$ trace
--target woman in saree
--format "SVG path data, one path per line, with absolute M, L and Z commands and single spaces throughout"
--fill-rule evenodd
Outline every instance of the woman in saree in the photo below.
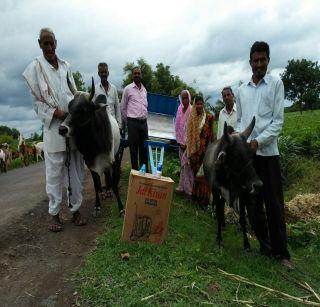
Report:
M 182 90 L 179 96 L 180 104 L 177 111 L 175 128 L 176 134 L 176 140 L 179 146 L 179 156 L 181 165 L 180 170 L 180 177 L 179 184 L 176 190 L 179 192 L 184 193 L 191 198 L 194 180 L 193 179 L 193 172 L 188 162 L 186 151 L 187 128 L 187 124 L 191 109 L 191 105 L 190 104 L 191 100 L 191 96 L 188 90 Z
M 213 126 L 214 116 L 205 111 L 203 99 L 201 96 L 196 96 L 187 124 L 187 155 L 194 177 L 194 182 L 192 192 L 192 198 L 202 207 L 208 207 L 211 191 L 205 179 L 203 171 L 203 161 L 207 147 L 213 140 Z

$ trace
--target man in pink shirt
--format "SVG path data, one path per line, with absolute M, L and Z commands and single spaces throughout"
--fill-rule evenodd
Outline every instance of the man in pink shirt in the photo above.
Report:
M 148 108 L 147 92 L 141 81 L 142 76 L 140 67 L 134 67 L 132 71 L 133 82 L 125 87 L 123 92 L 121 104 L 121 111 L 123 120 L 127 122 L 128 136 L 132 169 L 138 170 L 143 164 L 147 164 L 147 150 L 144 146 L 144 141 L 148 139 L 147 113 L 148 115 L 147 106 Z M 140 165 L 138 165 L 138 156 L 139 158 Z

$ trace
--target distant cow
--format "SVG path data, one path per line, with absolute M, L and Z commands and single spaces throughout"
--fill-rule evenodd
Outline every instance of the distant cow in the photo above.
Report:
M 103 95 L 99 95 L 94 102 L 92 100 L 94 96 L 95 87 L 93 77 L 92 80 L 92 86 L 91 93 L 78 92 L 75 90 L 67 77 L 69 87 L 75 98 L 70 102 L 68 107 L 69 111 L 69 115 L 58 131 L 62 135 L 67 135 L 68 127 L 72 128 L 68 131 L 74 136 L 76 145 L 78 149 L 83 156 L 86 164 L 90 170 L 93 178 L 96 195 L 94 214 L 98 215 L 100 211 L 100 199 L 99 195 L 102 191 L 100 176 L 104 173 L 106 178 L 106 183 L 110 184 L 117 199 L 120 217 L 124 213 L 123 206 L 119 194 L 118 186 L 120 178 L 120 161 L 118 153 L 120 142 L 120 133 L 118 125 L 114 117 L 110 116 L 106 110 L 106 97 Z
M 6 172 L 8 169 L 12 161 L 12 153 L 10 147 L 11 146 L 7 143 L 4 143 L 0 145 L 0 149 L 2 150 L 2 155 L 1 153 L 2 159 L 1 157 L 2 163 L 2 170 Z
M 0 149 L 0 172 L 5 172 L 5 173 L 7 172 L 6 157 L 5 151 L 1 148 Z
M 26 144 L 24 139 L 20 133 L 19 139 L 18 148 L 20 158 L 23 164 L 23 166 L 27 166 L 32 160 L 36 160 L 36 149 L 34 145 L 32 146 L 30 146 Z
M 213 196 L 218 191 L 233 208 L 239 203 L 240 205 L 240 224 L 242 229 L 244 240 L 244 249 L 250 249 L 250 245 L 247 237 L 245 213 L 245 205 L 242 201 L 238 202 L 240 194 L 245 191 L 252 195 L 256 193 L 258 189 L 262 187 L 262 183 L 256 173 L 252 164 L 252 153 L 247 140 L 253 130 L 255 123 L 255 117 L 243 133 L 229 134 L 227 124 L 225 123 L 223 136 L 220 139 L 209 145 L 205 155 L 203 166 L 205 176 L 212 190 Z M 224 215 L 224 202 L 216 198 L 216 214 L 218 223 L 217 242 L 220 247 L 222 241 L 221 228 Z
M 39 142 L 34 145 L 36 150 L 36 159 L 37 163 L 40 157 L 41 160 L 45 159 L 42 157 L 44 156 L 43 154 L 44 142 Z

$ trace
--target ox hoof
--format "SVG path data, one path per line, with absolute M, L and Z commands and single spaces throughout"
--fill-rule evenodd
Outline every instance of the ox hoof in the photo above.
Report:
M 99 217 L 101 215 L 101 211 L 100 207 L 97 207 L 93 210 L 92 215 L 95 217 Z
M 106 200 L 107 198 L 106 192 L 100 192 L 100 199 L 102 200 Z
M 249 245 L 245 245 L 244 247 L 244 251 L 249 253 L 250 251 L 251 253 L 251 246 Z
M 219 249 L 223 248 L 223 244 L 222 240 L 217 239 L 216 242 Z
M 119 213 L 119 217 L 122 218 L 124 217 L 125 213 L 125 209 L 122 209 Z

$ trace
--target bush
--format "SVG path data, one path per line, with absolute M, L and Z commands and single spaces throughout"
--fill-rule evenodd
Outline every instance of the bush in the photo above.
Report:
M 320 250 L 320 226 L 319 222 L 315 221 L 311 221 L 309 222 L 298 222 L 294 224 L 289 224 L 287 229 L 288 235 L 288 242 L 292 247 L 297 248 L 301 247 L 305 248 L 309 253 L 316 250 Z
M 180 169 L 180 161 L 178 155 L 178 153 L 174 152 L 166 152 L 165 154 L 163 170 L 163 176 L 167 176 L 172 178 L 175 182 L 179 179 Z
M 283 135 L 279 137 L 278 142 L 279 149 L 280 153 L 280 165 L 283 178 L 285 182 L 286 182 L 288 175 L 288 174 L 290 167 L 295 161 L 297 157 L 302 151 L 302 147 L 300 146 L 299 146 L 298 142 L 294 140 L 291 136 L 283 136 Z
M 9 169 L 13 169 L 18 168 L 24 167 L 23 166 L 22 162 L 20 158 L 16 158 L 15 160 L 14 158 L 9 166 Z

